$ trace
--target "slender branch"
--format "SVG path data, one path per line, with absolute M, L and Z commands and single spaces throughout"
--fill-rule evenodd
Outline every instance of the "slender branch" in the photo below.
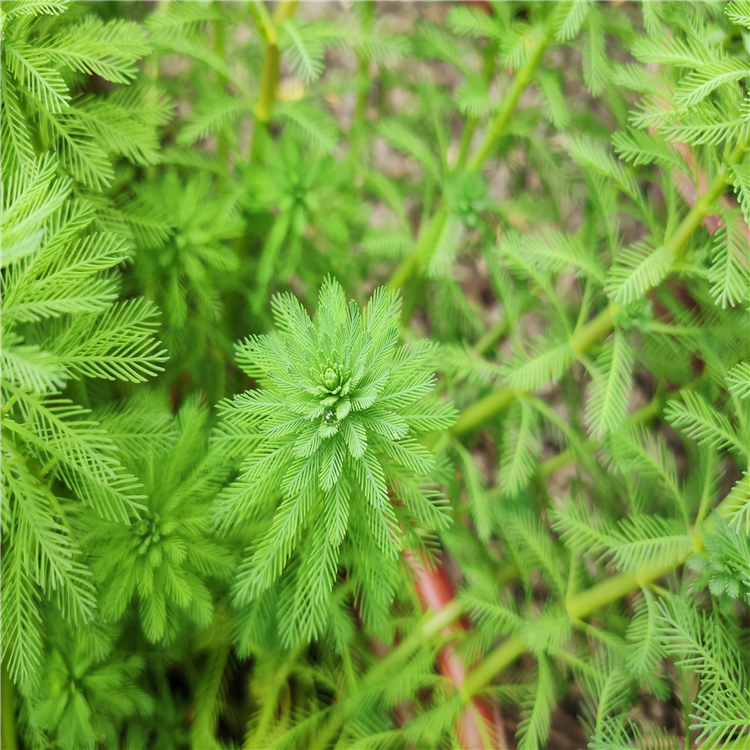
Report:
M 494 149 L 497 142 L 504 133 L 509 123 L 522 94 L 531 80 L 545 53 L 554 40 L 554 25 L 556 18 L 556 12 L 552 12 L 545 25 L 545 32 L 544 36 L 525 65 L 516 72 L 511 88 L 505 98 L 492 124 L 486 131 L 482 142 L 469 161 L 468 166 L 469 171 L 478 171 Z
M 262 0 L 251 0 L 248 4 L 248 10 L 254 22 L 267 44 L 277 44 L 278 38 L 277 32 L 274 24 Z
M 695 390 L 705 378 L 703 375 L 683 387 L 666 394 L 658 394 L 647 404 L 629 416 L 627 421 L 631 424 L 642 424 L 658 416 L 664 408 L 666 402 L 678 398 L 684 389 Z M 569 614 L 577 620 L 585 616 L 579 613 L 586 608 L 588 600 L 596 600 L 602 596 L 601 589 L 605 584 L 601 584 L 570 598 L 567 605 Z M 541 463 L 538 472 L 543 480 L 576 459 L 576 452 L 570 448 Z M 623 589 L 624 593 L 628 593 L 633 582 L 632 576 L 622 575 L 604 583 L 610 585 L 609 596 L 618 589 Z M 504 649 L 499 646 L 490 663 L 503 663 L 518 647 L 517 643 Z M 513 568 L 504 568 L 498 577 L 500 587 L 515 578 L 516 572 Z M 582 444 L 583 450 L 592 454 L 602 443 L 597 440 L 591 439 Z M 465 613 L 465 609 L 456 610 L 455 605 L 453 611 L 458 611 L 457 618 Z M 452 611 L 446 605 L 444 609 L 446 614 Z M 668 572 L 676 565 L 669 568 L 664 572 Z
M 499 340 L 503 337 L 510 327 L 510 320 L 507 315 L 503 315 L 503 317 L 484 334 L 476 343 L 473 348 L 474 352 L 480 356 L 485 356 Z
M 228 603 L 226 599 L 217 609 L 208 633 L 210 640 L 207 661 L 195 689 L 196 698 L 194 719 L 190 730 L 191 740 L 191 749 L 196 750 L 218 747 L 218 743 L 215 737 L 222 699 L 222 686 L 228 660 L 230 656 L 233 637 L 232 619 L 227 615 Z
M 583 440 L 577 445 L 568 448 L 542 462 L 539 466 L 537 474 L 540 479 L 545 479 L 584 455 L 590 455 L 602 445 L 601 441 L 592 438 L 587 440 Z M 626 418 L 626 423 L 632 425 L 641 425 L 660 415 L 667 401 L 680 398 L 682 390 L 694 390 L 705 380 L 705 374 L 701 376 L 688 384 L 667 394 L 659 393 L 647 404 L 634 412 Z M 466 502 L 459 505 L 458 510 L 462 516 L 469 512 L 470 504 Z
M 223 188 L 225 180 L 225 173 L 228 167 L 229 151 L 229 140 L 228 127 L 226 124 L 218 134 L 217 151 L 217 159 L 223 170 L 217 177 L 217 182 L 219 189 Z M 213 22 L 214 40 L 214 49 L 215 53 L 220 59 L 225 60 L 226 54 L 226 30 L 224 21 L 218 19 Z M 217 82 L 218 88 L 225 94 L 228 90 L 228 79 L 219 73 Z M 217 0 L 214 0 L 213 6 L 220 10 L 220 5 Z
M 491 153 L 499 139 L 505 132 L 522 93 L 531 80 L 546 51 L 554 39 L 553 29 L 557 8 L 550 16 L 545 25 L 545 35 L 526 64 L 516 72 L 511 88 L 503 101 L 495 119 L 488 129 L 480 146 L 470 159 L 468 166 L 469 171 L 477 172 Z M 420 236 L 411 254 L 405 258 L 396 270 L 387 285 L 389 290 L 397 290 L 404 286 L 418 268 L 428 247 L 433 244 L 430 240 L 440 233 L 448 219 L 448 210 L 443 202 L 431 221 Z M 475 127 L 466 122 L 470 128 Z M 468 142 L 464 148 L 468 149 Z
M 294 16 L 296 12 L 301 0 L 283 0 L 280 3 L 274 18 L 274 23 L 277 29 L 281 26 L 288 20 Z
M 687 384 L 666 394 L 659 393 L 647 404 L 634 412 L 627 418 L 626 423 L 639 425 L 648 422 L 661 414 L 666 402 L 679 399 L 682 392 L 687 390 L 694 391 L 705 381 L 706 374 L 704 374 Z M 539 469 L 539 475 L 544 479 L 576 459 L 577 453 L 571 447 L 567 449 L 541 463 Z M 602 445 L 601 441 L 594 439 L 584 441 L 581 447 L 588 453 L 592 453 Z
M 289 676 L 294 669 L 298 660 L 305 651 L 306 644 L 300 643 L 286 655 L 282 663 L 276 670 L 266 686 L 266 690 L 260 713 L 252 733 L 248 732 L 245 742 L 243 746 L 244 750 L 261 747 L 263 742 L 268 740 L 267 734 L 278 706 L 279 696 L 286 683 Z
M 382 659 L 373 670 L 367 671 L 357 690 L 367 690 L 374 686 L 382 675 L 391 671 L 422 644 L 429 641 L 450 626 L 466 613 L 466 607 L 462 601 L 453 598 L 436 611 L 431 609 L 426 612 L 419 625 Z M 325 748 L 344 724 L 349 715 L 350 705 L 355 702 L 355 694 L 345 696 L 332 708 L 329 718 L 314 739 L 310 747 Z M 517 574 L 514 568 L 507 566 L 500 570 L 496 577 L 497 585 L 503 586 Z
M 724 192 L 729 176 L 729 170 L 724 166 L 719 171 L 711 184 L 695 203 L 666 244 L 671 254 L 676 258 L 682 254 L 691 236 L 704 220 L 714 202 Z M 463 435 L 479 427 L 493 416 L 525 393 L 524 389 L 512 389 L 508 387 L 502 387 L 467 407 L 449 431 L 454 436 Z M 603 338 L 613 329 L 615 319 L 621 308 L 617 303 L 611 302 L 607 307 L 588 323 L 580 327 L 568 341 L 576 356 L 586 353 L 595 343 Z M 729 164 L 737 164 L 747 152 L 747 146 L 744 142 L 737 145 L 727 160 Z
M 455 168 L 459 169 L 465 166 L 474 133 L 479 123 L 479 118 L 469 116 L 465 121 L 461 136 Z M 498 52 L 498 43 L 494 40 L 489 40 L 483 54 L 483 74 L 482 79 L 486 87 L 489 87 L 495 72 L 495 62 Z
M 434 244 L 433 239 L 441 233 L 448 221 L 449 215 L 447 207 L 443 202 L 420 234 L 419 238 L 412 252 L 401 263 L 387 284 L 387 290 L 392 291 L 401 289 L 411 277 L 421 262 L 428 248 Z
M 576 455 L 574 449 L 569 448 L 565 450 L 541 463 L 539 469 L 539 474 L 543 479 L 557 472 L 575 459 Z M 592 453 L 601 445 L 600 441 L 593 439 L 589 439 L 582 444 L 583 450 L 588 453 Z
M 671 572 L 684 563 L 693 551 L 701 552 L 704 548 L 703 532 L 711 527 L 710 519 L 697 525 L 691 535 L 692 548 L 686 553 L 675 553 L 667 563 L 656 565 L 631 573 L 619 574 L 568 599 L 565 605 L 571 620 L 581 620 L 608 605 Z M 514 636 L 507 639 L 495 649 L 468 675 L 463 688 L 463 697 L 468 700 L 482 692 L 492 680 L 526 652 L 527 646 L 523 636 Z M 731 507 L 726 497 L 717 508 L 717 512 L 722 515 L 730 511 Z
M 497 709 L 479 697 L 474 697 L 468 701 L 467 707 L 457 721 L 456 731 L 461 747 L 492 750 L 508 747 L 504 725 Z M 415 585 L 422 600 L 431 608 L 439 612 L 456 601 L 452 585 L 442 567 L 433 570 L 422 560 L 416 560 L 409 554 L 406 559 L 416 576 Z M 441 670 L 454 684 L 461 691 L 467 672 L 466 665 L 456 650 L 454 644 L 449 642 L 440 651 L 438 658 Z M 442 630 L 443 634 L 449 637 L 461 628 L 458 619 Z

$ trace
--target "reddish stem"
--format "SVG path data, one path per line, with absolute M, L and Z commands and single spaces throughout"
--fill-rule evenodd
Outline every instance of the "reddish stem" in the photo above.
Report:
M 481 698 L 475 696 L 462 715 L 456 728 L 459 741 L 462 747 L 468 750 L 508 750 L 509 747 L 502 718 L 498 709 Z M 420 597 L 426 606 L 436 612 L 451 602 L 454 597 L 454 587 L 442 568 L 432 569 L 424 560 L 416 561 L 411 554 L 406 554 L 405 558 L 412 568 L 416 577 L 415 584 Z M 441 651 L 438 658 L 441 673 L 449 678 L 460 689 L 464 682 L 467 671 L 466 666 L 453 645 L 449 643 Z M 459 630 L 468 628 L 465 622 L 456 622 L 442 630 L 444 636 L 449 636 Z
M 708 185 L 707 177 L 703 171 L 698 171 L 698 191 L 690 176 L 677 170 L 673 177 L 673 184 L 688 206 L 693 207 L 697 199 L 697 195 L 704 193 Z M 671 143 L 682 156 L 691 172 L 694 171 L 694 156 L 690 145 L 683 143 Z M 707 214 L 701 224 L 706 227 L 710 234 L 715 233 L 720 227 L 722 223 L 722 218 L 720 214 Z M 724 195 L 719 198 L 719 202 L 724 208 L 732 209 L 737 207 L 737 202 L 732 196 Z M 658 69 L 658 64 L 651 63 L 646 65 L 646 70 L 654 74 Z M 744 230 L 745 235 L 750 243 L 750 226 L 745 223 Z M 649 135 L 657 134 L 657 129 L 653 127 L 649 129 Z M 669 107 L 667 100 L 662 102 L 665 109 Z

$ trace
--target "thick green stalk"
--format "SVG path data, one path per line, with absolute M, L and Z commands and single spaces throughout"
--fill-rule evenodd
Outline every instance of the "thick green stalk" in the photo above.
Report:
M 277 28 L 294 16 L 300 4 L 301 0 L 282 0 L 279 5 L 276 13 L 274 17 L 274 23 Z
M 459 144 L 459 149 L 456 162 L 456 168 L 460 168 L 464 167 L 468 157 L 468 153 L 474 133 L 479 123 L 479 118 L 470 116 L 466 119 L 463 127 Z
M 576 356 L 586 353 L 593 345 L 609 333 L 614 326 L 614 320 L 621 307 L 615 303 L 610 303 L 605 309 L 594 318 L 586 324 L 582 326 L 572 335 L 569 341 L 571 348 Z
M 713 203 L 725 190 L 729 174 L 726 167 L 722 167 L 710 185 L 695 203 L 666 244 L 671 254 L 677 258 L 684 251 L 688 241 L 710 210 Z M 449 431 L 454 436 L 462 435 L 477 428 L 524 393 L 523 389 L 514 389 L 503 387 L 491 393 L 467 407 Z M 613 329 L 615 319 L 621 308 L 617 303 L 611 302 L 603 311 L 573 334 L 569 341 L 575 355 L 579 356 L 587 351 Z M 735 147 L 727 161 L 731 164 L 737 164 L 747 152 L 747 144 L 741 143 Z
M 13 684 L 6 667 L 6 663 L 2 661 L 1 710 L 0 716 L 1 722 L 1 732 L 2 746 L 3 750 L 17 750 L 18 746 L 17 742 L 14 709 Z
M 524 639 L 520 635 L 505 640 L 502 644 L 488 654 L 467 676 L 461 690 L 463 700 L 467 702 L 481 691 L 495 676 L 499 674 L 511 664 L 523 656 L 527 649 Z
M 250 157 L 252 161 L 262 161 L 266 143 L 269 137 L 268 129 L 276 99 L 280 60 L 278 44 L 278 27 L 294 15 L 299 4 L 299 0 L 282 0 L 272 21 L 263 2 L 251 2 L 248 8 L 259 30 L 266 40 L 266 47 L 260 80 L 260 87 L 256 106 Z
M 520 389 L 515 389 L 504 387 L 494 391 L 463 410 L 459 418 L 449 430 L 450 434 L 454 436 L 461 436 L 481 426 L 495 414 L 509 405 L 525 392 Z

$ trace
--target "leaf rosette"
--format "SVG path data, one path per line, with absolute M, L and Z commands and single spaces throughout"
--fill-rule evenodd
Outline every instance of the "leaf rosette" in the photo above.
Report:
M 448 427 L 456 418 L 452 404 L 429 397 L 436 379 L 428 367 L 434 345 L 425 341 L 399 347 L 400 297 L 379 288 L 362 312 L 354 301 L 348 304 L 338 283 L 328 278 L 320 291 L 318 314 L 312 320 L 292 294 L 279 295 L 272 301 L 277 334 L 251 337 L 238 347 L 238 363 L 249 375 L 262 381 L 263 389 L 248 391 L 223 404 L 221 438 L 238 453 L 249 449 L 236 482 L 220 496 L 216 516 L 218 524 L 226 529 L 241 521 L 260 522 L 272 515 L 269 528 L 252 541 L 234 587 L 236 600 L 242 605 L 262 597 L 282 597 L 290 642 L 317 634 L 323 626 L 327 599 L 342 563 L 349 573 L 366 620 L 373 624 L 386 610 L 394 591 L 398 552 L 405 547 L 425 550 L 424 532 L 447 525 L 440 495 L 434 491 L 436 468 L 434 455 L 417 440 L 422 433 Z

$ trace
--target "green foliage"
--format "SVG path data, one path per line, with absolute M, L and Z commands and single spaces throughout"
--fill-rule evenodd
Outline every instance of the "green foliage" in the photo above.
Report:
M 3 5 L 2 98 L 2 147 L 5 169 L 21 168 L 42 151 L 54 151 L 64 169 L 84 192 L 109 186 L 115 178 L 111 157 L 123 154 L 138 164 L 151 164 L 158 160 L 158 140 L 154 126 L 164 123 L 162 106 L 150 111 L 142 105 L 149 99 L 146 88 L 106 98 L 72 95 L 71 90 L 77 74 L 96 75 L 111 83 L 128 84 L 136 78 L 137 70 L 135 63 L 150 51 L 141 26 L 125 20 L 113 20 L 106 23 L 90 14 L 83 15 L 69 9 L 69 2 L 27 3 L 21 0 Z
M 328 156 L 311 154 L 305 151 L 295 137 L 285 136 L 278 144 L 277 149 L 269 155 L 264 169 L 253 167 L 245 170 L 242 202 L 251 217 L 274 216 L 258 259 L 255 281 L 257 291 L 252 300 L 252 313 L 258 316 L 265 307 L 272 287 L 285 284 L 293 274 L 299 274 L 300 279 L 314 290 L 318 287 L 330 268 L 338 268 L 347 278 L 356 277 L 357 271 L 347 244 L 352 236 L 360 232 L 361 212 L 356 203 L 344 192 L 344 186 L 350 184 L 352 175 L 348 167 Z
M 702 584 L 708 587 L 712 594 L 718 598 L 723 612 L 728 613 L 731 609 L 735 600 L 750 602 L 750 541 L 742 529 L 731 528 L 722 518 L 717 516 L 714 520 L 717 530 L 706 539 L 706 552 L 693 555 L 689 561 L 690 566 L 702 573 Z
M 205 355 L 213 334 L 211 326 L 221 315 L 221 291 L 229 286 L 226 279 L 239 269 L 238 258 L 224 242 L 237 236 L 243 231 L 234 195 L 215 197 L 209 175 L 203 172 L 183 183 L 175 170 L 169 170 L 161 178 L 136 187 L 136 196 L 131 210 L 138 212 L 140 225 L 133 225 L 138 253 L 135 264 L 134 282 L 165 311 L 167 334 L 164 339 L 171 357 L 198 360 Z
M 146 496 L 145 509 L 128 525 L 94 519 L 90 521 L 86 544 L 91 550 L 93 572 L 103 592 L 99 605 L 103 617 L 109 622 L 118 622 L 133 598 L 137 597 L 139 621 L 149 641 L 174 641 L 185 618 L 205 628 L 210 624 L 213 610 L 212 592 L 203 580 L 210 577 L 225 581 L 234 568 L 231 552 L 211 539 L 208 517 L 211 499 L 218 491 L 227 475 L 227 462 L 214 452 L 207 452 L 205 428 L 208 412 L 192 398 L 182 406 L 175 422 L 175 430 L 161 450 L 155 445 L 146 456 L 135 454 L 128 463 L 141 482 Z
M 91 206 L 71 197 L 69 180 L 55 176 L 56 162 L 47 156 L 17 170 L 3 185 L 3 234 L 10 246 L 3 273 L 2 324 L 2 424 L 3 538 L 9 542 L 3 566 L 5 610 L 2 659 L 15 679 L 27 680 L 42 656 L 40 595 L 53 600 L 64 617 L 81 625 L 95 610 L 95 594 L 87 567 L 81 559 L 80 541 L 65 518 L 79 502 L 93 509 L 98 516 L 122 523 L 141 506 L 140 483 L 119 461 L 116 444 L 91 411 L 63 394 L 66 384 L 79 384 L 85 396 L 85 377 L 140 383 L 157 372 L 165 358 L 153 336 L 158 324 L 155 308 L 142 299 L 117 302 L 118 280 L 110 271 L 128 257 L 124 242 L 115 235 L 89 232 L 94 216 Z M 145 414 L 138 427 L 147 434 L 152 428 Z
M 494 748 L 544 748 L 565 731 L 575 746 L 597 748 L 745 748 L 750 734 L 748 618 L 750 614 L 750 6 L 747 1 L 679 3 L 509 2 L 391 5 L 362 2 L 340 12 L 291 0 L 140 3 L 4 0 L 0 5 L 2 204 L 0 395 L 2 498 L 2 745 L 11 748 Z
M 693 703 L 695 713 L 691 714 L 696 729 L 700 730 L 698 741 L 712 747 L 737 745 L 730 741 L 736 733 L 745 733 L 750 725 L 750 702 L 748 698 L 748 673 L 747 652 L 739 647 L 737 630 L 729 627 L 718 617 L 699 611 L 687 602 L 672 596 L 659 603 L 657 619 L 663 647 L 667 654 L 675 656 L 675 666 L 680 670 L 691 670 L 699 680 L 698 693 Z
M 233 591 L 238 605 L 273 594 L 285 617 L 279 624 L 283 640 L 290 644 L 317 634 L 323 629 L 327 600 L 338 575 L 339 560 L 346 561 L 365 619 L 371 627 L 384 618 L 393 593 L 393 569 L 407 539 L 398 529 L 419 524 L 429 531 L 447 524 L 439 501 L 428 488 L 435 457 L 416 440 L 424 431 L 446 429 L 454 420 L 453 407 L 427 398 L 435 379 L 425 366 L 432 353 L 428 342 L 397 349 L 400 304 L 396 296 L 379 289 L 362 313 L 354 302 L 347 305 L 342 287 L 329 278 L 321 289 L 315 322 L 291 295 L 276 296 L 273 306 L 278 336 L 252 336 L 238 347 L 238 361 L 248 374 L 268 384 L 263 390 L 249 391 L 222 405 L 224 445 L 257 443 L 240 468 L 240 478 L 219 497 L 214 517 L 221 528 L 229 528 L 243 520 L 261 520 L 272 513 L 270 528 L 248 550 Z
M 132 716 L 148 716 L 154 709 L 154 701 L 140 683 L 145 664 L 144 656 L 120 652 L 116 649 L 119 632 L 114 628 L 91 625 L 75 628 L 52 618 L 47 633 L 47 648 L 43 667 L 22 690 L 27 700 L 22 732 L 32 748 L 94 748 L 103 744 L 115 744 L 125 721 Z

